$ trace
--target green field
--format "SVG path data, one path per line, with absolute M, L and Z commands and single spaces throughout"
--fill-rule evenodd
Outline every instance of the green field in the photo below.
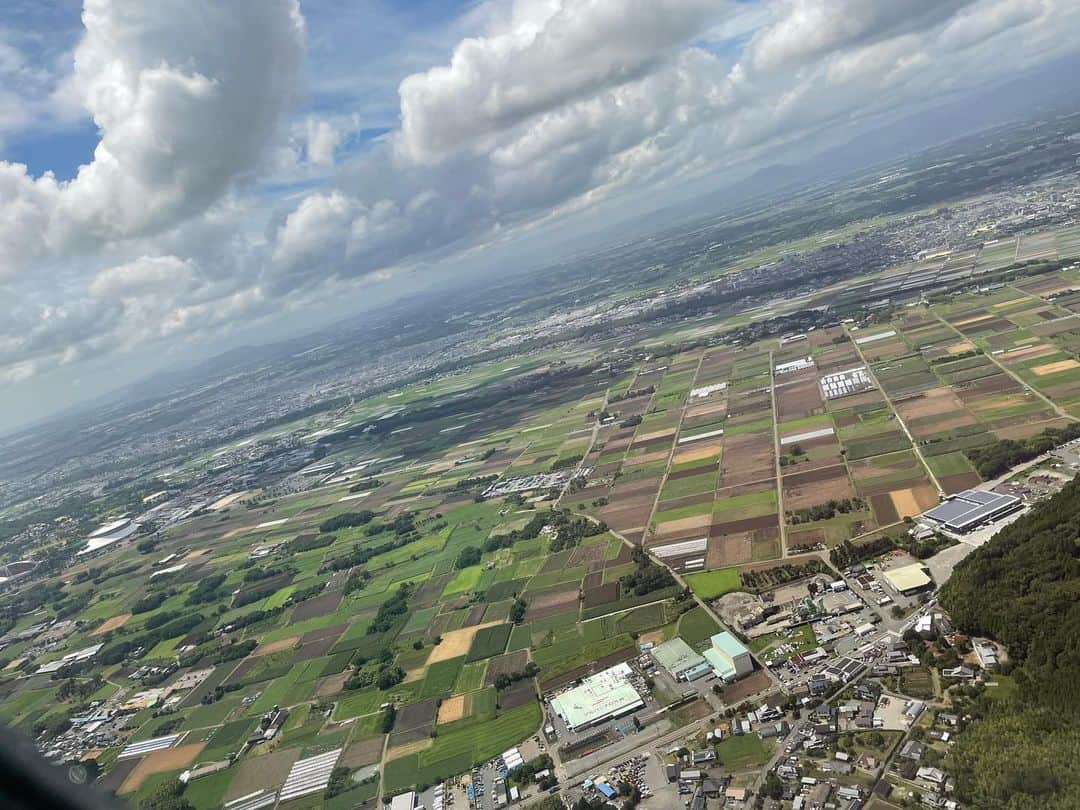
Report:
M 713 599 L 727 593 L 739 590 L 742 582 L 737 568 L 726 568 L 712 571 L 688 574 L 684 577 L 687 583 L 694 593 L 703 599 Z

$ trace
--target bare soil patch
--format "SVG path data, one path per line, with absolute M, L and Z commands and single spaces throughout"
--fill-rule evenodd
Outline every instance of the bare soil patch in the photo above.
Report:
M 464 718 L 465 714 L 465 706 L 466 700 L 465 695 L 461 694 L 452 696 L 443 700 L 439 707 L 436 723 L 438 725 L 456 721 Z
M 716 442 L 707 442 L 703 444 L 696 442 L 692 443 L 684 449 L 680 449 L 676 450 L 672 460 L 672 464 L 678 464 L 695 461 L 702 459 L 713 457 L 721 452 L 723 445 L 721 440 Z
M 483 618 L 484 613 L 487 607 L 485 604 L 478 604 L 470 608 L 462 627 L 471 627 L 480 624 Z
M 272 642 L 261 644 L 250 654 L 254 657 L 257 657 L 289 649 L 295 646 L 301 637 L 293 636 Z
M 128 613 L 124 613 L 107 619 L 90 634 L 92 636 L 98 636 L 110 631 L 117 629 L 125 624 L 131 618 L 132 614 Z
M 498 701 L 501 710 L 508 710 L 527 705 L 537 699 L 533 679 L 524 679 L 515 683 L 500 693 Z
M 709 528 L 709 537 L 721 537 L 725 535 L 735 535 L 762 529 L 776 527 L 778 523 L 778 515 L 774 513 L 770 515 L 711 524 Z
M 304 601 L 295 607 L 291 616 L 291 622 L 296 623 L 333 613 L 338 608 L 343 594 L 339 591 L 331 591 Z
M 968 472 L 944 476 L 939 477 L 939 482 L 947 494 L 953 494 L 976 486 L 982 481 L 976 472 Z
M 752 558 L 752 543 L 753 531 L 737 533 L 724 536 L 710 536 L 707 549 L 706 562 L 708 568 L 719 568 L 737 564 L 748 561 Z
M 514 652 L 498 655 L 490 659 L 484 679 L 484 686 L 493 686 L 498 675 L 508 675 L 515 672 L 521 672 L 527 664 L 529 659 L 528 650 L 519 650 Z
M 579 597 L 579 592 L 577 588 L 546 592 L 534 595 L 527 592 L 524 598 L 528 604 L 524 620 L 531 621 L 576 609 Z
M 383 746 L 383 734 L 379 736 L 350 744 L 342 754 L 338 764 L 345 767 L 354 768 L 359 768 L 379 762 L 381 758 Z
M 441 643 L 433 647 L 431 652 L 426 662 L 428 666 L 435 663 L 466 655 L 470 648 L 474 637 L 478 629 L 500 623 L 493 621 L 459 629 L 447 632 L 443 634 Z
M 122 794 L 136 791 L 148 777 L 158 773 L 163 773 L 184 768 L 191 764 L 205 747 L 206 742 L 199 742 L 156 751 L 142 758 L 137 765 L 128 775 L 121 786 L 118 792 Z
M 584 608 L 592 608 L 619 600 L 619 582 L 611 582 L 609 583 L 586 589 L 584 593 L 583 604 Z

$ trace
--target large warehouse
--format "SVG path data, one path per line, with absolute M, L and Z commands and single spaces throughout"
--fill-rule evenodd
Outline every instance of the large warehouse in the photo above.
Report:
M 551 707 L 563 720 L 570 731 L 576 731 L 624 715 L 644 706 L 644 701 L 629 680 L 632 671 L 627 663 L 622 663 L 587 678 L 580 685 L 561 694 L 551 700 Z
M 1021 508 L 1023 504 L 1021 500 L 1015 496 L 980 490 L 966 490 L 950 497 L 942 503 L 925 513 L 921 516 L 946 531 L 957 534 L 965 534 L 985 524 L 996 520 Z
M 750 674 L 753 670 L 753 663 L 749 650 L 733 635 L 726 630 L 711 636 L 711 646 L 702 653 L 716 675 L 726 681 L 732 681 Z
M 896 591 L 905 596 L 914 594 L 932 587 L 934 582 L 929 575 L 925 566 L 920 563 L 916 563 L 884 571 L 882 575 L 889 585 Z
M 669 672 L 674 679 L 692 680 L 707 674 L 711 669 L 702 656 L 696 652 L 681 638 L 676 637 L 655 647 L 652 651 L 652 655 L 659 665 Z

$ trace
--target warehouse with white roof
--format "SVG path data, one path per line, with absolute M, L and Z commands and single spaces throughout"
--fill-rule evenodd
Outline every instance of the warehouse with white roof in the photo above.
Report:
M 627 714 L 644 706 L 644 701 L 629 680 L 632 671 L 627 663 L 620 664 L 584 679 L 580 685 L 551 699 L 551 706 L 554 712 L 561 717 L 570 731 L 576 731 Z

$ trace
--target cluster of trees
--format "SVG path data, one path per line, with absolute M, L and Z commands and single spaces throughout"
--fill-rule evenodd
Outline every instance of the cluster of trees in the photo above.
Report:
M 317 534 L 313 533 L 299 535 L 288 543 L 288 548 L 289 552 L 294 554 L 325 547 L 331 545 L 336 539 L 336 535 L 324 533 Z
M 750 591 L 758 591 L 773 587 L 820 573 L 827 573 L 832 576 L 836 576 L 823 561 L 817 558 L 812 558 L 803 563 L 797 564 L 783 564 L 762 570 L 741 572 L 741 583 L 743 588 Z
M 364 526 L 371 522 L 376 516 L 375 512 L 368 510 L 362 510 L 358 512 L 345 512 L 330 518 L 322 522 L 319 526 L 320 532 L 325 533 L 333 532 L 341 529 L 360 526 Z
M 885 535 L 855 544 L 848 540 L 844 540 L 841 544 L 832 548 L 829 553 L 830 562 L 839 569 L 843 569 L 867 559 L 875 557 L 888 552 L 895 548 L 895 544 L 891 538 Z
M 533 782 L 536 774 L 546 770 L 551 770 L 555 767 L 553 761 L 549 754 L 544 753 L 508 771 L 506 778 L 509 784 L 520 784 L 527 785 Z M 552 781 L 550 785 L 540 785 L 541 789 L 546 789 L 555 783 L 552 776 Z
M 152 591 L 139 598 L 131 607 L 131 612 L 136 615 L 152 611 L 161 606 L 168 596 L 167 591 Z
M 453 490 L 460 491 L 482 490 L 499 478 L 497 474 L 469 477 L 461 479 L 454 484 Z
M 557 519 L 557 513 L 550 511 L 536 513 L 522 529 L 514 530 L 508 533 L 496 535 L 488 538 L 481 547 L 469 546 L 464 547 L 455 562 L 455 568 L 461 569 L 478 564 L 484 553 L 489 553 L 504 548 L 509 548 L 519 541 L 535 539 L 548 523 L 554 523 Z
M 625 400 L 653 394 L 656 390 L 655 385 L 651 385 L 638 389 L 630 390 L 622 394 L 613 394 L 608 397 L 608 403 L 613 404 Z
M 497 690 L 502 690 L 521 680 L 535 677 L 541 669 L 532 661 L 528 662 L 523 670 L 499 674 L 494 681 L 494 685 Z
M 577 547 L 583 539 L 605 533 L 609 529 L 605 522 L 595 522 L 585 517 L 573 515 L 569 510 L 561 509 L 552 513 L 549 522 L 555 530 L 556 534 L 551 543 L 550 551 L 555 552 L 571 548 Z
M 1062 444 L 1080 437 L 1080 422 L 1073 422 L 1061 429 L 1048 428 L 1036 435 L 1023 440 L 1004 439 L 989 445 L 967 449 L 965 453 L 983 479 L 995 478 L 1017 465 L 1035 458 Z
M 208 574 L 198 581 L 195 587 L 188 595 L 185 600 L 185 605 L 192 606 L 213 602 L 227 595 L 227 589 L 222 587 L 227 575 L 223 573 Z
M 140 648 L 149 649 L 161 641 L 189 633 L 204 622 L 202 614 L 194 613 L 178 616 L 155 628 L 127 638 L 112 642 L 102 649 L 95 659 L 97 663 L 107 665 L 120 663 L 135 649 Z
M 527 603 L 519 595 L 510 609 L 509 620 L 515 624 L 520 624 L 524 617 L 527 610 Z
M 635 547 L 633 551 L 633 560 L 636 566 L 634 571 L 620 578 L 620 583 L 623 589 L 632 593 L 636 596 L 642 596 L 671 586 L 676 584 L 675 579 L 667 568 L 652 561 L 640 547 Z
M 556 471 L 576 467 L 583 459 L 583 454 L 572 454 L 572 455 L 556 459 L 551 466 L 551 471 Z
M 182 796 L 187 786 L 187 784 L 177 779 L 171 779 L 166 781 L 139 802 L 139 810 L 194 810 L 194 806 Z
M 393 596 L 381 604 L 372 623 L 365 632 L 370 635 L 387 631 L 393 623 L 396 618 L 408 612 L 409 608 L 408 600 L 413 588 L 407 583 L 403 583 L 397 590 Z
M 1071 481 L 1055 496 L 1005 528 L 960 563 L 940 593 L 941 602 L 962 632 L 992 637 L 1008 647 L 1016 689 L 1013 697 L 977 698 L 964 709 L 977 720 L 960 737 L 948 763 L 956 775 L 958 797 L 966 803 L 985 808 L 1038 806 L 1050 810 L 1080 806 L 1080 772 L 1075 767 L 1075 756 L 1080 747 L 1080 544 L 1080 480 Z
M 348 490 L 352 493 L 372 490 L 378 488 L 382 483 L 378 478 L 370 478 L 353 484 Z
M 838 514 L 844 514 L 865 509 L 865 502 L 859 497 L 854 498 L 832 499 L 810 507 L 788 511 L 787 514 L 789 522 L 793 525 L 831 519 Z
M 244 584 L 249 584 L 262 581 L 281 576 L 286 576 L 295 575 L 297 569 L 291 565 L 283 565 L 279 566 L 271 566 L 264 568 L 252 568 L 245 572 L 242 580 Z

